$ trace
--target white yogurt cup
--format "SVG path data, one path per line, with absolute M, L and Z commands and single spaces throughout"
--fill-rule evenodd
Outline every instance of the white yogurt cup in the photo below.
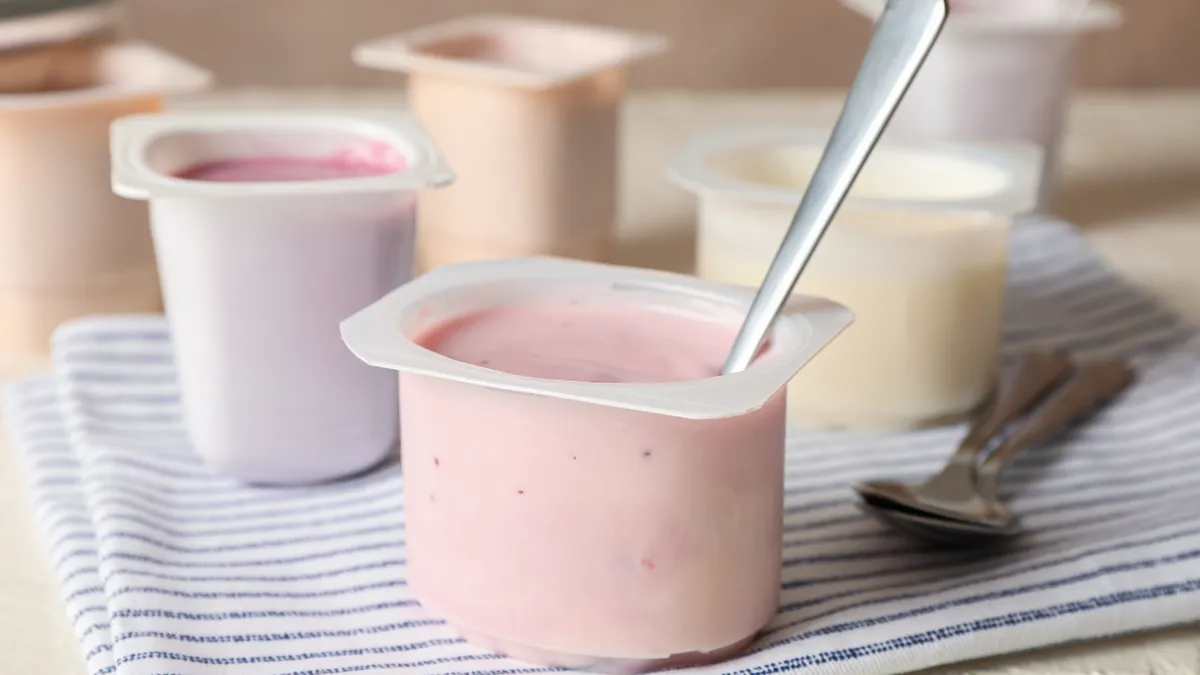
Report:
M 415 223 L 415 191 L 448 184 L 453 176 L 416 122 L 402 115 L 365 119 L 323 116 L 163 114 L 117 120 L 112 129 L 112 186 L 120 196 L 150 200 L 151 222 L 167 314 L 171 326 L 187 425 L 197 452 L 219 470 L 250 483 L 301 484 L 329 480 L 364 470 L 381 461 L 394 446 L 397 432 L 397 395 L 394 378 L 359 363 L 341 344 L 336 326 L 345 316 L 410 279 Z M 210 182 L 172 177 L 179 171 L 206 162 L 281 156 L 322 158 L 351 156 L 404 159 L 404 169 L 372 177 L 292 182 Z
M 1038 208 L 1045 208 L 1052 194 L 1068 102 L 1074 85 L 1078 39 L 1082 34 L 1115 28 L 1124 20 L 1120 8 L 1104 0 L 1026 0 L 1022 2 L 973 0 L 954 8 L 938 40 L 889 125 L 889 134 L 916 140 L 973 141 L 1024 140 L 1038 145 L 1044 151 L 1043 180 L 1039 193 Z M 885 0 L 841 0 L 847 7 L 874 20 L 881 12 Z
M 789 420 L 806 426 L 892 429 L 927 425 L 960 416 L 974 409 L 990 389 L 998 357 L 1008 236 L 1012 218 L 1033 208 L 1039 177 L 1040 155 L 1034 147 L 997 148 L 885 143 L 877 147 L 797 286 L 797 292 L 829 297 L 855 311 L 856 324 L 805 368 L 788 387 Z M 695 137 L 671 170 L 671 179 L 699 198 L 697 274 L 706 279 L 757 287 L 763 279 L 828 139 L 824 133 L 792 129 L 746 128 L 713 132 Z
M 491 309 L 539 304 L 620 307 L 675 314 L 729 326 L 730 343 L 753 297 L 750 291 L 675 274 L 558 259 L 532 258 L 455 264 L 433 270 L 342 323 L 344 342 L 366 363 L 400 372 L 408 582 L 424 606 L 447 621 L 472 643 L 532 662 L 624 674 L 724 659 L 741 649 L 775 616 L 780 589 L 785 383 L 853 320 L 846 308 L 819 298 L 796 297 L 773 327 L 768 350 L 749 369 L 733 375 L 666 383 L 592 383 L 518 376 L 448 358 L 418 344 L 421 335 L 460 318 Z

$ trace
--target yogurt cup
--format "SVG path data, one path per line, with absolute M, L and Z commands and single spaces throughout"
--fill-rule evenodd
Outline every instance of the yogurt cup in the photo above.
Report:
M 1042 183 L 1039 192 L 1038 209 L 1046 208 L 1052 195 L 1068 101 L 1075 82 L 1077 44 L 1082 34 L 1116 28 L 1124 21 L 1121 8 L 1105 0 L 1026 0 L 1019 2 L 972 0 L 953 7 L 944 29 L 889 125 L 889 134 L 916 140 L 984 142 L 1015 140 L 1029 141 L 1043 149 Z M 880 15 L 886 0 L 841 0 L 849 8 L 874 20 Z
M 29 94 L 0 94 L 0 224 L 0 352 L 40 356 L 48 353 L 52 331 L 61 322 L 88 314 L 158 312 L 162 305 L 145 207 L 114 197 L 109 184 L 109 126 L 116 117 L 160 110 L 162 96 L 207 88 L 211 75 L 156 48 L 140 43 L 122 43 L 103 47 L 95 55 L 94 86 Z
M 409 105 L 436 138 L 460 177 L 451 189 L 422 196 L 423 229 L 417 256 L 423 270 L 451 262 L 535 255 L 552 255 L 599 261 L 607 258 L 616 224 L 619 130 L 619 116 L 629 64 L 666 49 L 664 38 L 585 25 L 504 15 L 477 15 L 358 45 L 353 59 L 362 66 L 408 73 Z
M 122 20 L 121 6 L 114 0 L 7 0 L 0 4 L 0 53 L 12 52 L 38 45 L 65 42 L 111 30 Z
M 797 296 L 774 327 L 768 350 L 748 370 L 734 375 L 668 383 L 593 383 L 521 377 L 448 358 L 417 344 L 426 332 L 472 313 L 513 306 L 590 304 L 650 310 L 728 324 L 730 342 L 753 296 L 749 291 L 680 275 L 561 259 L 535 258 L 457 264 L 432 271 L 344 321 L 341 332 L 348 347 L 366 363 L 400 372 L 408 582 L 423 605 L 477 645 L 529 661 L 558 666 L 624 673 L 720 660 L 742 648 L 776 613 L 781 561 L 782 478 L 785 431 L 785 382 L 853 320 L 849 310 L 823 299 Z
M 217 469 L 249 483 L 302 484 L 328 480 L 362 471 L 381 461 L 394 446 L 397 432 L 397 396 L 394 379 L 357 361 L 343 348 L 336 327 L 343 317 L 409 280 L 415 227 L 415 191 L 447 184 L 453 177 L 431 141 L 413 119 L 398 115 L 365 118 L 307 115 L 162 115 L 121 118 L 112 126 L 112 188 L 119 196 L 150 201 L 151 223 L 179 376 L 186 421 L 196 451 Z M 275 157 L 379 163 L 376 174 L 355 178 L 227 182 L 178 178 L 198 166 L 221 167 L 213 162 L 245 162 L 252 172 L 266 170 L 252 163 Z
M 831 298 L 855 311 L 856 324 L 803 370 L 789 385 L 789 420 L 804 426 L 885 429 L 918 427 L 958 418 L 972 411 L 989 392 L 998 358 L 1009 230 L 1013 218 L 1034 208 L 1041 158 L 1036 148 L 883 143 L 876 148 L 797 286 L 797 291 Z M 698 195 L 697 274 L 705 279 L 754 287 L 761 283 L 825 146 L 827 135 L 817 131 L 756 127 L 714 131 L 694 137 L 670 170 L 671 181 Z
M 105 47 L 114 42 L 120 15 L 119 6 L 110 0 L 20 0 L 0 3 L 0 91 L 6 94 L 45 92 L 89 87 L 95 84 L 95 66 Z

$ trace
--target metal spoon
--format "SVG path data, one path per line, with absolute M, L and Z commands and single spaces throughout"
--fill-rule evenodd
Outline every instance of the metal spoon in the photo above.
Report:
M 941 517 L 924 512 L 909 510 L 893 502 L 877 499 L 864 494 L 860 506 L 862 510 L 883 523 L 915 539 L 945 548 L 974 548 L 1003 540 L 1006 535 L 998 535 L 995 528 Z
M 979 457 L 1003 429 L 1027 411 L 1050 391 L 1053 386 L 1062 382 L 1071 371 L 1070 360 L 1065 354 L 1053 351 L 1023 353 L 1011 367 L 1002 371 L 995 395 L 973 424 L 944 468 L 924 483 L 912 485 L 891 481 L 873 481 L 855 485 L 854 489 L 862 497 L 877 502 L 889 502 L 932 515 L 954 518 L 974 506 L 977 500 L 976 473 Z
M 1039 443 L 1096 406 L 1100 402 L 1116 397 L 1131 385 L 1135 378 L 1134 370 L 1124 363 L 1111 360 L 1099 360 L 1080 365 L 1067 383 L 1053 393 L 1043 404 L 1039 406 L 1009 434 L 1003 443 L 990 453 L 979 468 L 977 486 L 981 501 L 977 510 L 971 512 L 973 521 L 995 527 L 1010 528 L 1018 525 L 1017 517 L 999 500 L 997 486 L 1001 473 L 1025 450 Z
M 1014 536 L 1021 531 L 1020 520 L 998 499 L 997 482 L 1002 471 L 1023 451 L 1041 442 L 1098 405 L 1121 394 L 1134 380 L 1134 370 L 1122 363 L 1105 359 L 1080 365 L 1066 382 L 1059 386 L 1030 413 L 987 458 L 979 469 L 977 481 L 960 487 L 973 492 L 954 509 L 947 504 L 893 500 L 875 491 L 861 492 L 864 510 L 882 521 L 918 538 L 942 545 L 975 546 Z
M 798 279 L 937 38 L 948 15 L 946 0 L 888 0 L 855 80 L 823 154 L 780 247 L 749 310 L 722 370 L 724 374 L 740 373 L 753 361 L 776 317 L 792 292 Z

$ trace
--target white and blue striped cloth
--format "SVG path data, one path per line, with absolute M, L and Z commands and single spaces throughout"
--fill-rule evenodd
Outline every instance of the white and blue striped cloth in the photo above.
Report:
M 1189 325 L 1112 274 L 1065 224 L 1041 222 L 1023 225 L 1015 231 L 1006 336 L 1009 349 L 1044 341 L 1087 352 L 1118 352 L 1135 358 L 1142 378 L 1134 390 L 1078 432 L 1031 454 L 1009 472 L 1006 490 L 1032 531 L 1009 551 L 985 557 L 921 550 L 857 512 L 848 483 L 881 475 L 915 479 L 939 467 L 962 429 L 870 436 L 841 433 L 793 433 L 788 454 L 785 556 L 780 613 L 757 645 L 741 658 L 696 673 L 746 675 L 788 672 L 888 674 L 1005 652 L 1200 619 L 1200 343 Z M 87 319 L 61 330 L 56 341 L 56 372 L 13 385 L 5 412 L 26 461 L 33 497 L 61 581 L 66 604 L 92 673 L 336 673 L 369 672 L 475 675 L 532 673 L 547 670 L 488 654 L 464 644 L 418 607 L 405 583 L 403 481 L 395 466 L 334 486 L 300 490 L 246 489 L 208 471 L 190 450 L 182 424 L 168 336 L 160 317 Z

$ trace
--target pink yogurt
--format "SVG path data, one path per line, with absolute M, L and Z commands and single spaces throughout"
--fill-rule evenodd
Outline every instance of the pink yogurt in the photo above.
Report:
M 331 180 L 370 177 L 394 173 L 404 168 L 402 160 L 380 161 L 347 155 L 323 158 L 277 156 L 213 161 L 194 165 L 176 173 L 175 177 L 187 180 L 217 182 L 289 182 Z
M 472 643 L 522 659 L 551 665 L 623 673 L 722 660 L 743 648 L 776 613 L 780 576 L 785 395 L 781 390 L 759 410 L 726 419 L 693 420 L 476 386 L 438 378 L 401 373 L 401 436 L 405 481 L 408 581 L 424 606 L 444 618 Z M 607 383 L 681 382 L 715 376 L 734 335 L 733 326 L 650 309 L 625 306 L 544 304 L 487 309 L 434 326 L 415 337 L 416 344 L 455 360 L 526 377 Z
M 732 336 L 726 326 L 643 309 L 605 306 L 532 306 L 489 309 L 442 325 L 417 339 L 418 344 L 456 360 L 527 377 L 597 383 L 637 382 L 644 383 L 694 380 L 717 376 Z

